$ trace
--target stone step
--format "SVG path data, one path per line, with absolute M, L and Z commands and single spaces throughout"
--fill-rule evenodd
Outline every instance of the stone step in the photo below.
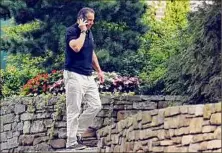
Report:
M 82 150 L 68 149 L 58 150 L 54 152 L 98 152 L 98 148 L 96 147 L 89 147 L 87 148 Z

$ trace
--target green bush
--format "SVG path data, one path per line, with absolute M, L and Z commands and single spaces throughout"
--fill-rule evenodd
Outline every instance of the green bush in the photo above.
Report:
M 144 89 L 144 92 L 148 92 L 153 93 L 162 91 L 164 87 L 163 83 L 163 79 L 166 73 L 167 69 L 167 63 L 170 57 L 178 53 L 180 45 L 183 40 L 180 39 L 180 33 L 187 25 L 187 19 L 186 17 L 189 10 L 189 1 L 166 1 L 166 5 L 165 16 L 160 21 L 155 18 L 156 14 L 157 7 L 154 6 L 148 9 L 146 14 L 144 16 L 144 21 L 150 28 L 148 32 L 142 37 L 143 44 L 140 49 L 141 57 L 144 62 L 143 68 L 139 76 L 146 84 L 142 85 Z
M 44 71 L 37 68 L 38 63 L 42 61 L 43 59 L 44 58 L 36 57 L 31 57 L 31 55 L 29 54 L 20 54 L 12 55 L 14 54 L 9 54 L 6 59 L 7 63 L 6 69 L 2 70 L 4 69 L 1 70 L 2 86 L 2 93 L 1 98 L 6 97 L 13 95 L 18 95 L 20 92 L 21 88 L 27 81 L 35 76 L 39 73 L 43 72 Z

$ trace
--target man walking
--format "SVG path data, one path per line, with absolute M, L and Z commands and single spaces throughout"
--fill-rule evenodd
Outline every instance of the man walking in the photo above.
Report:
M 97 71 L 98 77 L 101 83 L 105 82 L 104 81 L 104 75 L 99 65 L 97 57 L 94 51 L 94 47 L 93 36 L 91 30 L 90 30 L 94 23 L 95 13 L 93 9 L 85 7 L 81 9 L 78 14 L 77 23 L 67 28 L 66 35 L 66 42 L 65 63 L 64 78 L 66 93 L 66 100 L 67 122 L 67 142 L 66 147 L 72 149 L 84 149 L 86 146 L 83 145 L 81 141 L 81 136 L 92 123 L 94 118 L 101 109 L 101 103 L 100 99 L 97 85 L 92 75 L 93 68 Z M 81 109 L 81 104 L 84 100 L 88 105 L 87 109 L 80 115 Z

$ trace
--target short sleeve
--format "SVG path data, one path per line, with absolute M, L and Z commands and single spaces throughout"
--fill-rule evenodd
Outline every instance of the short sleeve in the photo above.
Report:
M 78 34 L 77 29 L 75 28 L 68 28 L 66 31 L 66 42 L 68 43 L 73 39 L 77 39 L 79 37 Z

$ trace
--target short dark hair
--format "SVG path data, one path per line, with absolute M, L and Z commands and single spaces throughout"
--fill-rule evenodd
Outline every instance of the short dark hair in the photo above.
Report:
M 79 18 L 81 16 L 86 16 L 86 14 L 90 12 L 91 13 L 95 14 L 95 12 L 92 8 L 86 7 L 82 8 L 78 13 L 77 18 Z

